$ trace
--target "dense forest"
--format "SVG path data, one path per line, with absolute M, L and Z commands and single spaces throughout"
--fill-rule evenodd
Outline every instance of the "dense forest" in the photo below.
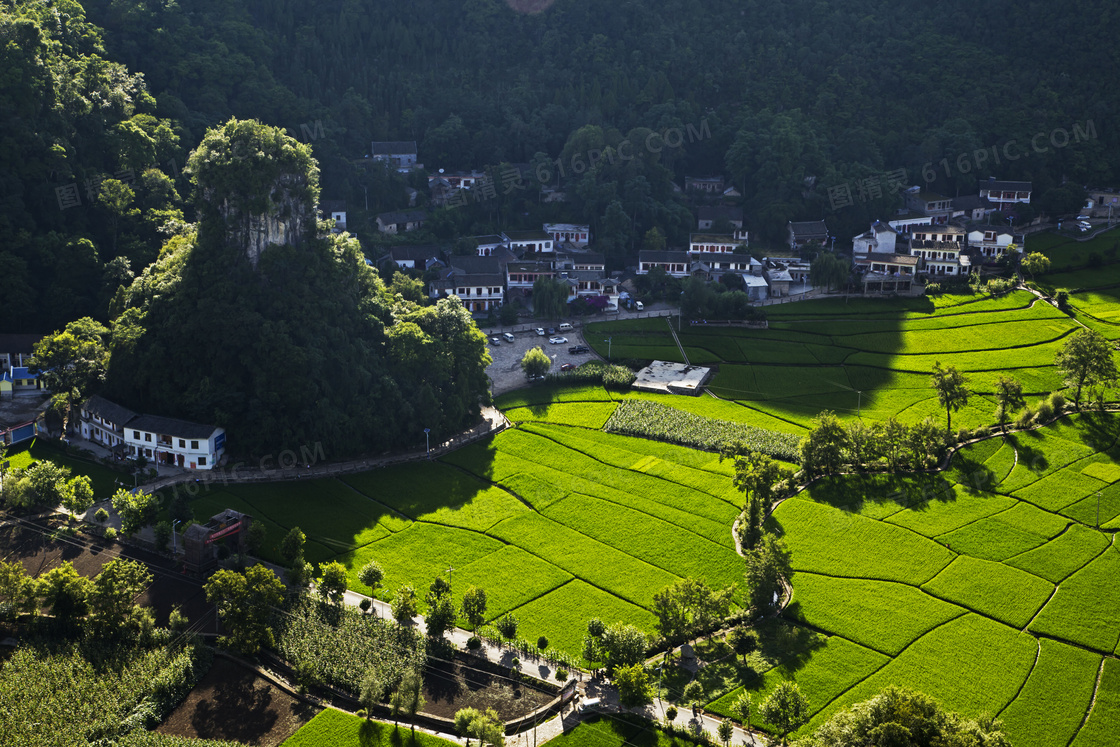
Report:
M 557 0 L 538 13 L 516 12 L 516 0 L 332 0 L 314 4 L 285 0 L 103 0 L 5 1 L 0 4 L 0 64 L 0 310 L 6 326 L 53 326 L 86 312 L 103 318 L 114 289 L 151 262 L 179 219 L 193 221 L 180 169 L 207 129 L 235 115 L 279 126 L 310 145 L 321 168 L 324 197 L 348 200 L 357 235 L 370 238 L 368 213 L 404 207 L 404 181 L 364 160 L 371 140 L 415 139 L 428 169 L 480 168 L 505 162 L 555 165 L 540 172 L 567 189 L 571 204 L 539 205 L 535 186 L 437 217 L 431 230 L 438 240 L 505 227 L 538 226 L 543 217 L 590 221 L 617 264 L 655 224 L 676 244 L 686 240 L 690 218 L 671 187 L 687 174 L 725 174 L 741 190 L 753 237 L 776 243 L 787 220 L 825 218 L 842 240 L 898 206 L 899 197 L 886 187 L 857 192 L 860 181 L 905 169 L 908 180 L 952 195 L 975 193 L 977 176 L 1032 180 L 1040 198 L 1064 183 L 1114 185 L 1120 178 L 1120 81 L 1116 77 L 1120 12 L 1109 0 L 1069 2 L 866 0 L 759 2 L 755 0 L 652 0 L 646 3 Z M 655 153 L 639 146 L 639 159 L 578 171 L 571 157 L 689 125 L 704 135 Z M 974 157 L 979 149 L 1026 148 L 1033 136 L 1078 127 L 1092 135 L 1013 160 Z M 858 196 L 852 205 L 835 210 L 827 189 L 847 183 Z M 88 187 L 88 181 L 116 175 L 128 189 Z M 76 185 L 81 206 L 64 203 L 59 188 Z

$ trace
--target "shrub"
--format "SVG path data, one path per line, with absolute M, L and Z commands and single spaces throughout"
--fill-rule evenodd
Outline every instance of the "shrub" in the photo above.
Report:
M 1035 422 L 1040 423 L 1048 422 L 1054 416 L 1054 410 L 1049 400 L 1041 400 L 1037 405 L 1035 409 Z
M 363 598 L 359 604 L 360 610 L 364 613 L 368 613 L 368 612 L 372 606 L 372 601 L 368 598 Z
M 1065 409 L 1067 402 L 1066 398 L 1059 392 L 1052 392 L 1048 401 L 1055 414 L 1061 413 Z
M 481 638 L 477 635 L 473 635 L 469 637 L 466 645 L 468 650 L 472 651 L 478 651 L 482 646 L 482 642 Z
M 537 648 L 542 651 L 548 648 L 549 642 L 548 638 L 542 635 L 538 639 L 537 644 Z
M 98 523 L 103 524 L 107 521 L 109 516 L 107 510 L 104 508 L 100 508 L 94 513 L 94 518 Z
M 671 705 L 665 710 L 665 715 L 666 719 L 670 722 L 674 721 L 678 714 L 678 710 L 675 706 Z
M 566 668 L 560 667 L 555 671 L 555 677 L 557 681 L 562 682 L 566 682 L 569 676 L 569 672 Z
M 925 294 L 931 296 L 935 295 L 939 295 L 942 291 L 941 284 L 934 282 L 930 282 L 925 287 Z
M 104 531 L 104 539 L 111 541 L 115 541 L 117 537 L 117 530 L 111 527 L 107 527 Z
M 1015 422 L 1016 427 L 1022 429 L 1028 428 L 1031 424 L 1034 418 L 1034 410 L 1028 406 L 1020 413 Z

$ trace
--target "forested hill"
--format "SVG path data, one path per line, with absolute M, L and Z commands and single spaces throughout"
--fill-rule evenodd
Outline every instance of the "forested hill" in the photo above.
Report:
M 1120 61 L 1120 11 L 1111 0 L 1024 3 L 1013 0 L 783 0 L 655 0 L 605 3 L 598 0 L 558 0 L 540 14 L 516 13 L 501 0 L 326 0 L 185 0 L 165 6 L 133 0 L 89 0 L 90 15 L 106 30 L 109 47 L 118 59 L 143 72 L 170 109 L 199 124 L 212 124 L 230 114 L 256 116 L 298 131 L 299 124 L 322 119 L 334 147 L 351 156 L 366 153 L 371 139 L 417 139 L 422 162 L 435 167 L 465 168 L 502 161 L 530 161 L 536 151 L 558 156 L 570 132 L 590 122 L 620 129 L 691 122 L 708 115 L 715 138 L 688 150 L 683 167 L 699 172 L 720 172 L 739 127 L 755 123 L 758 111 L 800 112 L 793 150 L 821 149 L 824 165 L 845 175 L 863 165 L 877 170 L 918 169 L 927 162 L 1093 118 L 1102 146 L 1011 165 L 999 175 L 1057 182 L 1063 175 L 1096 183 L 1116 179 L 1120 169 L 1116 148 L 1120 93 L 1120 80 L 1111 73 Z M 773 184 L 748 184 L 749 194 L 781 200 Z M 955 174 L 962 186 L 973 187 L 975 174 Z M 773 159 L 790 157 L 774 148 Z
M 778 242 L 787 220 L 827 217 L 833 233 L 848 237 L 898 206 L 898 196 L 885 192 L 834 211 L 827 188 L 906 169 L 908 180 L 951 195 L 975 193 L 977 175 L 1032 180 L 1039 200 L 1065 180 L 1103 187 L 1120 183 L 1120 11 L 1112 0 L 1022 3 L 1011 0 L 783 0 L 650 0 L 646 2 L 507 0 L 547 8 L 536 14 L 515 12 L 502 0 L 328 0 L 314 3 L 291 0 L 2 0 L 0 21 L 0 327 L 48 330 L 86 313 L 103 319 L 112 294 L 152 261 L 177 220 L 194 221 L 181 168 L 207 129 L 236 116 L 286 128 L 312 147 L 321 169 L 324 196 L 376 211 L 403 208 L 401 184 L 354 165 L 374 140 L 415 139 L 428 168 L 479 168 L 504 161 L 542 163 L 653 130 L 692 126 L 705 136 L 633 168 L 577 175 L 567 160 L 568 205 L 538 207 L 533 197 L 491 213 L 464 209 L 431 224 L 440 240 L 554 219 L 590 221 L 614 267 L 655 224 L 676 244 L 686 241 L 691 219 L 670 189 L 687 174 L 726 174 L 742 189 L 753 240 Z M 1033 136 L 1076 127 L 1092 134 L 1090 139 L 994 165 L 991 155 L 979 167 L 972 153 L 1013 141 L 1024 150 Z M 368 226 L 368 215 L 355 214 L 355 227 Z

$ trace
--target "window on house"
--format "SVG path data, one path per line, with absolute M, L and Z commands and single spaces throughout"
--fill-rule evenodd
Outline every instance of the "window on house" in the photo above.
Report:
M 198 466 L 206 466 L 206 457 L 202 456 L 197 457 L 197 462 Z
M 179 448 L 185 448 L 185 440 L 183 439 L 179 439 Z
M 198 450 L 199 448 L 199 442 L 196 440 L 192 440 L 191 443 L 191 449 L 194 450 Z
M 147 442 L 151 442 L 152 438 L 152 434 L 148 433 L 144 433 L 144 440 Z
M 134 439 L 138 440 L 140 439 L 140 435 L 139 431 L 134 431 Z

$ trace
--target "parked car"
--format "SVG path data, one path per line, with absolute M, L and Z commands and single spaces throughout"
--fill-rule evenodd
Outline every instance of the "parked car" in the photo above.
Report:
M 559 344 L 566 344 L 568 341 L 566 337 L 558 336 L 554 336 L 549 338 L 549 343 L 554 345 Z
M 538 336 L 545 336 L 546 332 L 543 328 L 536 328 L 535 331 Z
M 639 311 L 643 311 L 644 309 L 644 305 L 642 301 L 636 301 L 635 300 L 634 305 L 635 310 Z
M 575 364 L 571 363 L 565 363 L 561 365 L 560 370 L 563 372 L 572 370 L 576 368 Z
M 561 332 L 573 330 L 573 325 L 569 323 L 562 323 L 559 325 L 559 329 Z
M 515 341 L 515 337 L 512 333 L 506 332 L 502 336 L 507 342 L 511 343 Z
M 491 344 L 496 346 L 500 345 L 500 338 L 496 336 L 492 336 L 494 337 L 490 337 L 490 340 Z
M 569 348 L 569 354 L 575 355 L 580 354 L 585 354 L 590 352 L 589 348 L 584 345 L 577 345 Z

